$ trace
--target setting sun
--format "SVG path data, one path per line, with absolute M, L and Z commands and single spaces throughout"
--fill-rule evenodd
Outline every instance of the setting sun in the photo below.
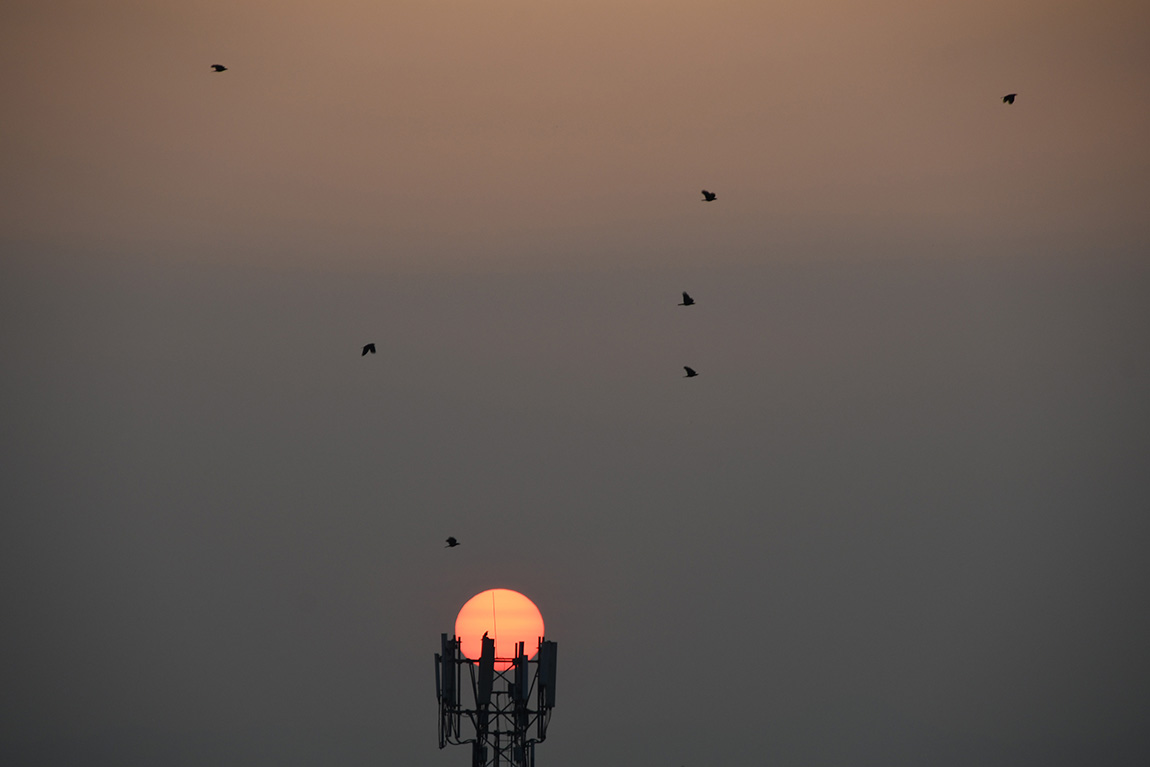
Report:
M 490 589 L 472 597 L 460 610 L 455 623 L 455 634 L 461 641 L 461 652 L 469 659 L 479 659 L 481 652 L 481 641 L 484 633 L 495 640 L 495 655 L 497 659 L 510 659 L 514 657 L 517 642 L 524 642 L 527 655 L 532 658 L 538 650 L 538 641 L 544 634 L 544 624 L 540 611 L 532 601 L 524 595 L 510 589 Z M 506 660 L 496 663 L 496 670 L 504 670 L 513 665 Z

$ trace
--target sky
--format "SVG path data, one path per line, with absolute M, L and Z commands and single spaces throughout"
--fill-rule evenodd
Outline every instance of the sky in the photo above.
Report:
M 468 750 L 437 747 L 433 657 L 462 604 L 486 588 L 512 588 L 534 599 L 558 648 L 557 705 L 537 762 L 548 767 L 746 764 L 805 767 L 1144 765 L 1150 760 L 1150 564 L 1150 358 L 1150 6 L 1140 2 L 832 0 L 787 1 L 257 0 L 165 3 L 13 0 L 0 9 L 0 410 L 0 762 L 24 766 L 469 765 Z

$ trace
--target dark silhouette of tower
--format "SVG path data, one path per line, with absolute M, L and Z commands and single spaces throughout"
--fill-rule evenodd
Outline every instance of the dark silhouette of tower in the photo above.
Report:
M 441 634 L 441 653 L 436 654 L 436 679 L 439 708 L 439 746 L 471 744 L 473 767 L 535 767 L 534 745 L 545 740 L 547 726 L 555 700 L 555 686 L 557 643 L 540 638 L 536 660 L 528 659 L 523 642 L 517 643 L 515 658 L 495 658 L 495 639 L 483 636 L 480 659 L 476 662 L 463 657 L 458 637 Z M 511 666 L 501 671 L 495 669 L 497 661 Z

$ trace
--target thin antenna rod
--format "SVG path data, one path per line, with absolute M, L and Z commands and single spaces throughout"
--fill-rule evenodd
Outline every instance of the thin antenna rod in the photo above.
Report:
M 493 633 L 496 644 L 496 647 L 498 644 L 497 614 L 495 601 L 496 597 L 495 596 L 496 592 L 493 588 L 491 591 L 492 607 L 492 617 Z

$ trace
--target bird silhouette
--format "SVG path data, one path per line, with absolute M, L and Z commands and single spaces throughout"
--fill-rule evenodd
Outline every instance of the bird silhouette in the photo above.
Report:
M 376 353 L 376 348 L 374 343 L 369 343 L 364 346 L 362 351 L 361 356 L 365 356 L 369 353 L 374 354 Z
M 1010 105 L 1014 104 L 1017 93 L 1011 93 L 1006 95 L 1002 98 L 1002 102 Z
M 686 371 L 686 375 L 684 377 L 690 378 L 691 377 L 695 377 L 699 374 L 695 370 L 688 366 L 684 366 L 684 370 Z
M 713 193 L 706 190 L 701 190 L 704 197 L 703 201 L 708 202 L 714 201 L 716 199 L 717 195 Z
M 226 66 L 218 64 L 213 64 L 215 65 L 211 65 L 212 70 L 217 73 L 223 72 L 227 70 Z
M 460 545 L 455 537 L 447 537 L 446 540 L 446 548 L 455 547 Z
M 677 305 L 682 306 L 690 306 L 695 304 L 695 301 L 685 290 L 682 294 L 683 298 L 683 302 Z

